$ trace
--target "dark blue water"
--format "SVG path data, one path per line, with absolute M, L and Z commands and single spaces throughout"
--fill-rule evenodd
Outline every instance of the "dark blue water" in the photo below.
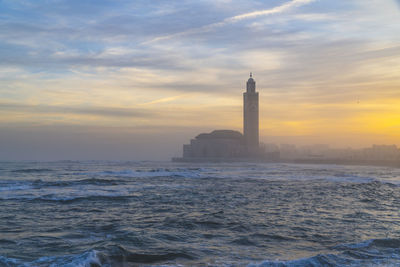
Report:
M 141 162 L 0 162 L 0 266 L 400 266 L 400 170 L 380 167 L 370 167 L 323 165 L 260 164 L 188 164 Z

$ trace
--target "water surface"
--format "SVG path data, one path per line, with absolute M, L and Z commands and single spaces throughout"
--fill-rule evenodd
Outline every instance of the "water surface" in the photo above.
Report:
M 188 164 L 149 162 L 67 162 L 0 162 L 0 266 L 213 266 L 383 266 L 400 266 L 400 170 L 392 168 L 324 165 L 258 164 L 235 163 L 225 164 Z

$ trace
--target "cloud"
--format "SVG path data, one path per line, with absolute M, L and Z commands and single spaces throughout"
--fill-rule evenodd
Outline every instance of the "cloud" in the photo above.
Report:
M 134 108 L 125 108 L 103 107 L 72 106 L 66 106 L 44 105 L 35 105 L 12 103 L 0 103 L 0 109 L 4 112 L 20 113 L 35 114 L 68 114 L 87 115 L 91 115 L 103 117 L 121 117 L 144 118 L 154 117 L 155 113 L 144 109 Z
M 105 49 L 99 52 L 83 52 L 75 50 L 64 50 L 53 52 L 46 50 L 38 51 L 32 55 L 25 50 L 21 49 L 20 53 L 13 53 L 0 55 L 0 65 L 7 66 L 23 66 L 26 68 L 45 69 L 47 73 L 52 70 L 56 71 L 68 67 L 104 67 L 117 68 L 132 67 L 158 69 L 189 69 L 192 67 L 185 64 L 179 53 L 173 53 L 167 54 L 162 51 L 141 51 L 121 50 Z
M 293 131 L 324 135 L 329 131 L 361 128 L 367 120 L 373 118 L 374 124 L 366 131 L 395 132 L 378 126 L 388 119 L 387 126 L 398 119 L 389 114 L 398 114 L 399 101 L 384 103 L 384 99 L 400 99 L 398 71 L 400 67 L 399 11 L 395 1 L 365 0 L 344 1 L 280 0 L 272 1 L 246 0 L 162 1 L 121 1 L 99 0 L 95 5 L 77 0 L 58 0 L 49 5 L 44 1 L 9 1 L 0 2 L 2 13 L 0 25 L 0 127 L 14 123 L 21 125 L 49 125 L 47 131 L 54 125 L 74 125 L 120 127 L 115 133 L 130 126 L 133 133 L 151 124 L 154 133 L 166 134 L 164 128 L 168 127 L 170 137 L 181 131 L 177 127 L 198 128 L 176 143 L 177 147 L 198 132 L 221 128 L 242 129 L 242 94 L 249 71 L 253 71 L 260 94 L 263 134 L 288 135 Z M 124 142 L 128 144 L 134 135 L 130 132 Z M 144 43 L 161 37 L 158 42 Z M 0 143 L 6 143 L 8 139 L 2 138 Z M 361 115 L 366 121 L 357 121 Z
M 170 102 L 178 99 L 183 97 L 185 95 L 180 95 L 176 96 L 168 97 L 158 99 L 148 102 L 141 104 L 144 105 L 150 105 L 164 103 Z
M 201 27 L 195 28 L 177 33 L 158 37 L 144 43 L 144 44 L 148 44 L 161 41 L 188 35 L 199 33 L 207 32 L 219 27 L 238 22 L 242 20 L 254 18 L 256 17 L 270 15 L 284 12 L 292 8 L 303 5 L 308 4 L 316 0 L 293 0 L 282 5 L 269 9 L 245 13 L 227 18 L 219 22 L 206 25 Z
M 234 23 L 241 20 L 253 18 L 261 16 L 269 15 L 279 13 L 286 11 L 291 8 L 303 5 L 308 4 L 315 1 L 316 0 L 293 0 L 293 1 L 285 3 L 283 5 L 275 7 L 271 9 L 269 9 L 257 11 L 246 13 L 228 18 L 223 21 L 226 23 Z

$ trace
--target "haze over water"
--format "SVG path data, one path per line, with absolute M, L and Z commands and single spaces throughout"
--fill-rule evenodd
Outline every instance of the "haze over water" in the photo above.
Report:
M 0 267 L 50 267 L 203 266 L 289 266 L 400 266 L 400 169 L 387 167 L 289 164 L 288 162 L 400 165 L 400 117 L 400 0 L 356 0 L 342 1 L 320 0 L 184 0 L 87 1 L 65 0 L 2 0 L 0 4 Z M 234 138 L 240 149 L 243 123 L 243 94 L 249 72 L 254 72 L 260 99 L 248 106 L 259 123 L 252 123 L 252 142 L 260 137 L 261 147 L 271 157 L 257 157 L 282 163 L 258 163 L 180 164 L 164 161 L 182 156 L 182 144 L 187 144 L 199 134 L 219 130 L 202 144 L 227 148 Z M 225 154 L 201 148 L 200 160 Z M 238 157 L 228 159 L 253 160 L 257 153 L 239 154 L 233 149 Z
M 235 163 L 227 164 L 183 164 L 148 162 L 130 162 L 67 161 L 63 162 L 0 162 L 0 266 L 320 266 L 398 266 L 400 262 L 400 170 L 382 167 L 371 167 L 323 165 L 258 164 Z
M 160 1 L 69 1 L 37 1 L 7 0 L 0 3 L 0 160 L 61 160 L 68 159 L 91 160 L 166 160 L 181 155 L 181 145 L 200 132 L 210 132 L 215 129 L 242 130 L 242 95 L 249 72 L 254 72 L 260 94 L 260 141 L 266 143 L 329 144 L 335 147 L 368 147 L 373 144 L 400 145 L 400 114 L 400 17 L 399 0 L 356 0 L 344 1 L 314 0 L 278 0 L 270 1 L 248 0 Z

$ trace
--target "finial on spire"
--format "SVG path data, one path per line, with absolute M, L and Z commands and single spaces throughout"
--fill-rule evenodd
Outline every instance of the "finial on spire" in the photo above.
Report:
M 252 72 L 250 72 L 250 78 L 252 78 Z

